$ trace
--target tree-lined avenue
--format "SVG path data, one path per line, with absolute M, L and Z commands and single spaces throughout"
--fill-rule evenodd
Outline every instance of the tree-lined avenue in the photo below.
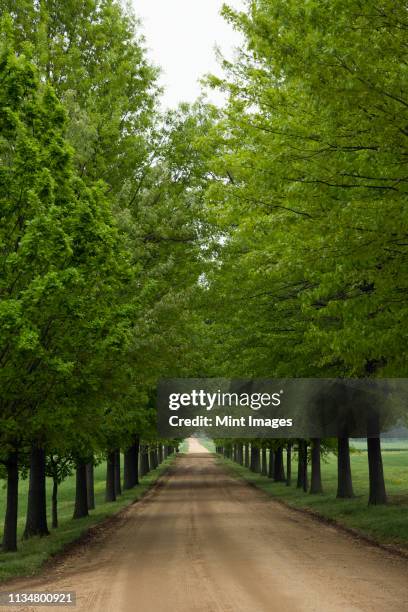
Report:
M 281 505 L 242 481 L 234 479 L 198 441 L 192 441 L 189 454 L 178 456 L 170 471 L 142 501 L 130 507 L 122 517 L 93 542 L 75 550 L 45 576 L 13 584 L 13 590 L 75 590 L 77 594 L 77 609 L 82 611 L 125 612 L 137 609 L 145 612 L 192 611 L 225 612 L 309 612 L 323 609 L 327 612 L 401 612 L 408 601 L 407 561 L 357 540 L 346 534 Z

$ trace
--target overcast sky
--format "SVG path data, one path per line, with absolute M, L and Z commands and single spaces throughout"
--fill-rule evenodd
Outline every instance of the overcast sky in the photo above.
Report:
M 233 56 L 233 48 L 239 46 L 241 38 L 218 14 L 225 0 L 132 0 L 136 15 L 141 18 L 146 42 L 153 63 L 161 67 L 163 71 L 161 82 L 165 89 L 163 103 L 164 107 L 173 107 L 182 101 L 194 101 L 200 92 L 199 78 L 209 72 L 221 74 L 216 60 L 214 48 L 217 44 L 228 58 Z M 245 0 L 228 0 L 227 4 L 236 8 L 243 8 Z M 211 99 L 215 102 L 220 101 L 216 94 L 211 94 Z

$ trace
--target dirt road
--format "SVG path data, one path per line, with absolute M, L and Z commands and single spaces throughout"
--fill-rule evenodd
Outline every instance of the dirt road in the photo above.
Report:
M 88 546 L 70 555 L 46 576 L 13 586 L 13 590 L 29 589 L 58 591 L 75 590 L 77 594 L 77 610 L 89 612 L 243 612 L 399 612 L 408 610 L 408 562 L 365 544 L 296 512 L 288 510 L 259 491 L 233 478 L 217 465 L 215 458 L 195 442 L 194 454 L 180 456 L 164 481 L 141 501 L 129 509 L 121 521 Z M 27 611 L 35 608 L 20 608 Z

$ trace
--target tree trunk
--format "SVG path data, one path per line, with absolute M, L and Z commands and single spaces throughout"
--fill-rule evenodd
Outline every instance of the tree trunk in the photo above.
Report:
M 349 437 L 338 437 L 338 479 L 337 498 L 353 498 L 354 496 L 352 482 L 351 465 L 350 460 Z
M 146 475 L 149 471 L 149 458 L 148 447 L 144 444 L 141 448 L 140 460 L 141 466 L 140 472 L 142 476 Z
M 298 469 L 297 488 L 302 488 L 306 492 L 308 488 L 307 463 L 307 444 L 306 440 L 298 439 Z
M 384 479 L 382 458 L 380 437 L 371 437 L 367 438 L 369 470 L 369 505 L 379 505 L 387 503 L 387 498 Z
M 80 461 L 76 466 L 76 485 L 75 504 L 73 518 L 78 519 L 83 518 L 88 516 L 88 503 L 87 474 L 86 463 Z
M 126 450 L 124 456 L 124 489 L 130 489 L 138 484 L 138 463 L 139 443 L 139 439 L 135 437 L 135 440 L 129 449 Z
M 106 485 L 105 502 L 112 502 L 116 501 L 115 486 L 115 452 L 110 452 L 107 457 L 106 474 Z
M 13 552 L 17 550 L 17 528 L 18 506 L 18 482 L 19 478 L 18 469 L 18 457 L 16 452 L 9 454 L 6 466 L 7 472 L 7 498 L 2 547 L 3 552 Z
M 145 473 L 144 458 L 144 445 L 140 445 L 139 450 L 139 467 L 140 477 L 143 477 Z
M 92 461 L 86 465 L 86 471 L 87 493 L 87 502 L 89 510 L 95 509 L 95 504 L 94 481 L 94 465 Z
M 283 459 L 283 447 L 279 447 L 275 450 L 274 457 L 274 480 L 277 482 L 285 482 L 285 475 Z
M 152 447 L 150 451 L 150 461 L 151 469 L 155 469 L 158 467 L 157 452 L 157 451 L 156 447 Z
M 143 458 L 144 468 L 144 474 L 146 474 L 150 472 L 152 466 L 150 465 L 149 458 L 149 447 L 146 445 L 144 448 Z M 169 450 L 170 454 L 172 453 L 172 450 Z
M 160 465 L 162 463 L 164 459 L 163 454 L 163 446 L 164 445 L 160 444 L 158 446 L 158 461 Z
M 243 446 L 240 442 L 238 445 L 237 443 L 237 462 L 239 465 L 243 465 Z
M 115 496 L 117 497 L 122 494 L 121 481 L 121 458 L 120 449 L 115 450 L 114 476 Z
M 311 457 L 311 479 L 310 494 L 318 494 L 323 492 L 321 477 L 321 442 L 320 438 L 312 438 Z
M 298 453 L 297 474 L 297 483 L 296 488 L 301 488 L 303 487 L 302 478 L 302 459 L 301 452 L 302 454 L 301 448 L 301 444 L 302 444 L 300 440 L 298 440 Z
M 244 465 L 247 469 L 249 466 L 249 443 L 245 444 L 245 452 Z
M 135 443 L 135 485 L 139 485 L 139 476 L 140 456 L 140 440 L 138 435 L 137 437 L 136 435 L 134 445 Z
M 52 528 L 54 529 L 58 528 L 58 479 L 54 477 L 53 479 L 52 496 Z
M 274 469 L 274 453 L 273 449 L 270 449 L 269 452 L 269 458 L 268 477 L 271 479 L 273 479 Z
M 266 448 L 262 448 L 261 454 L 262 460 L 261 474 L 266 477 L 268 473 L 267 468 L 267 452 Z
M 31 450 L 30 463 L 30 472 L 26 524 L 23 536 L 24 540 L 37 535 L 41 536 L 50 535 L 47 524 L 46 501 L 46 484 L 45 461 L 45 453 L 44 449 L 33 446 Z
M 250 466 L 250 470 L 256 473 L 259 473 L 260 469 L 260 449 L 257 447 L 251 444 L 251 449 Z
M 287 465 L 286 476 L 286 486 L 291 486 L 292 478 L 292 442 L 288 442 L 287 444 L 286 461 Z

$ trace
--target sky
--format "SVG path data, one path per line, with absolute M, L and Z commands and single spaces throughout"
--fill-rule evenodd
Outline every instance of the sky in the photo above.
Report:
M 215 46 L 219 46 L 226 57 L 231 58 L 235 47 L 239 46 L 242 39 L 239 33 L 235 32 L 222 18 L 219 13 L 225 0 L 132 0 L 135 13 L 142 20 L 142 27 L 150 57 L 154 64 L 162 68 L 161 84 L 165 89 L 163 97 L 163 108 L 173 108 L 183 101 L 192 102 L 200 95 L 199 79 L 207 73 L 222 74 L 216 59 Z M 243 8 L 245 0 L 228 0 L 228 4 L 235 8 Z M 221 103 L 221 95 L 211 91 L 209 98 L 215 103 Z

